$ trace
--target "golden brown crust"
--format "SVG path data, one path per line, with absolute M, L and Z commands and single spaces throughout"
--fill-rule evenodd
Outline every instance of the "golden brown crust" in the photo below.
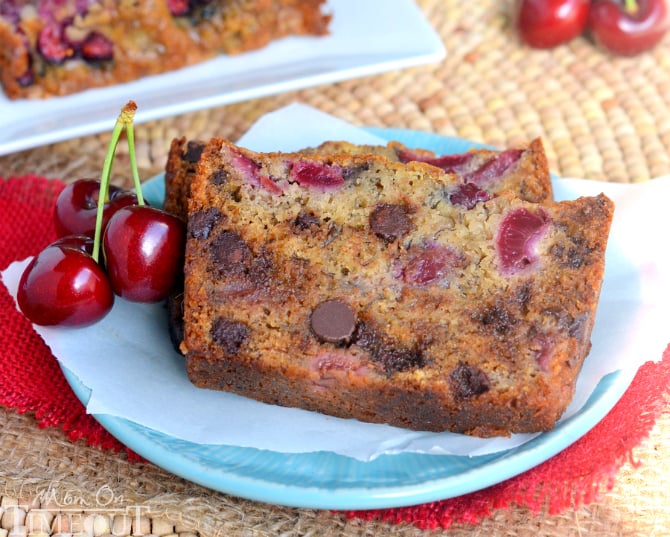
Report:
M 449 203 L 450 176 L 428 164 L 393 162 L 379 155 L 257 154 L 220 140 L 212 140 L 200 158 L 189 201 L 184 304 L 185 338 L 182 345 L 190 378 L 197 386 L 230 391 L 271 403 L 305 408 L 334 415 L 422 430 L 447 430 L 482 436 L 550 430 L 572 399 L 576 379 L 590 345 L 589 339 L 603 275 L 605 247 L 614 206 L 604 195 L 564 202 L 530 203 L 506 191 L 469 209 Z M 320 306 L 336 303 L 352 313 L 354 321 L 332 317 L 333 328 L 313 322 Z
M 185 137 L 173 139 L 170 145 L 165 170 L 164 180 L 165 184 L 165 196 L 163 209 L 187 221 L 186 202 L 190 189 L 191 178 L 195 175 L 197 163 L 205 146 L 204 142 L 193 140 L 187 141 Z

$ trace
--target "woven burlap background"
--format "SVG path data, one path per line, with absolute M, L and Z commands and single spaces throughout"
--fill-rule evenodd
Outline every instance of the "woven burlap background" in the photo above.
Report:
M 521 46 L 509 24 L 506 1 L 419 0 L 420 7 L 443 39 L 449 55 L 440 63 L 275 96 L 170 118 L 138 126 L 136 133 L 140 171 L 147 178 L 163 170 L 168 144 L 173 137 L 206 138 L 217 134 L 236 140 L 260 115 L 297 100 L 359 125 L 419 129 L 447 135 L 454 135 L 503 147 L 543 137 L 552 170 L 560 175 L 621 182 L 645 181 L 670 172 L 670 36 L 652 52 L 633 58 L 614 58 L 596 50 L 584 37 L 552 51 L 535 51 Z M 144 505 L 143 522 L 155 535 L 178 534 L 266 536 L 479 535 L 494 536 L 670 536 L 670 496 L 667 477 L 670 473 L 670 418 L 661 417 L 651 435 L 635 452 L 636 464 L 627 464 L 618 474 L 612 490 L 594 503 L 561 514 L 531 513 L 523 509 L 501 510 L 474 526 L 460 525 L 445 531 L 425 532 L 409 525 L 350 520 L 336 513 L 264 505 L 212 492 L 173 476 L 149 463 L 130 463 L 124 455 L 105 452 L 69 441 L 58 429 L 39 430 L 32 416 L 0 408 L 0 536 L 19 535 L 25 519 L 36 507 L 36 499 L 48 505 L 50 489 L 76 503 L 100 504 L 99 494 L 127 505 Z M 33 173 L 70 181 L 83 176 L 98 177 L 108 140 L 108 133 L 25 151 L 0 158 L 0 176 Z M 131 184 L 123 166 L 115 166 L 115 183 Z M 101 521 L 97 534 L 111 533 Z M 118 157 L 124 158 L 122 143 Z

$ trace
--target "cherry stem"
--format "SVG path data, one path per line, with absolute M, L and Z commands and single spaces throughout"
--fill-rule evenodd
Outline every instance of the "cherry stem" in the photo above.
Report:
M 129 153 L 132 174 L 137 197 L 138 201 L 138 205 L 143 205 L 145 204 L 142 192 L 141 183 L 136 159 L 134 135 L 134 129 L 132 121 L 126 125 L 126 130 Z
M 624 0 L 624 8 L 627 13 L 633 14 L 637 12 L 639 6 L 637 0 Z
M 99 262 L 104 206 L 107 200 L 112 166 L 117 146 L 124 127 L 128 131 L 128 125 L 132 126 L 134 117 L 137 107 L 133 101 L 129 101 L 122 109 L 117 119 L 112 132 L 111 138 L 105 158 L 101 176 L 96 217 L 93 251 L 92 256 L 96 262 Z M 134 161 L 134 146 L 130 162 Z M 136 163 L 134 173 L 136 173 Z M 141 193 L 138 198 L 139 201 Z

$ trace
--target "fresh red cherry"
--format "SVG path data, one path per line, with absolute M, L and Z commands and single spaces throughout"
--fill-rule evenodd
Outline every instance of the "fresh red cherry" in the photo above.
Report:
M 51 326 L 55 325 L 77 327 L 86 326 L 101 320 L 113 308 L 114 296 L 108 279 L 104 271 L 91 256 L 74 247 L 61 245 L 48 246 L 32 260 L 26 268 L 20 280 L 17 295 L 17 301 L 20 309 L 29 320 L 38 325 Z
M 138 205 L 120 209 L 111 217 L 103 238 L 103 252 L 107 270 L 113 290 L 118 295 L 130 301 L 141 302 L 155 302 L 165 299 L 174 288 L 180 277 L 183 265 L 186 232 L 184 222 L 178 218 L 164 211 L 151 207 Z
M 614 54 L 630 56 L 638 54 L 651 49 L 658 44 L 668 30 L 668 10 L 665 0 L 594 0 L 589 17 L 589 26 L 591 35 L 595 43 L 602 48 Z
M 67 185 L 61 192 L 56 200 L 54 216 L 56 231 L 59 237 L 77 234 L 93 236 L 95 232 L 97 209 L 101 182 L 94 179 L 80 179 Z M 109 185 L 108 195 L 103 210 L 103 229 L 113 214 L 122 207 L 137 204 L 138 200 L 136 194 L 113 185 Z
M 513 23 L 521 39 L 530 46 L 536 48 L 551 48 L 566 43 L 584 32 L 587 24 L 590 2 L 589 0 L 515 0 L 513 12 Z

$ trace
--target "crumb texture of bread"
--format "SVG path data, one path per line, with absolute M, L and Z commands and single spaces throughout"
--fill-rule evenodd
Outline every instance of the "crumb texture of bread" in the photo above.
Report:
M 92 88 L 132 81 L 143 77 L 162 73 L 204 61 L 220 54 L 237 54 L 264 47 L 274 40 L 291 35 L 321 36 L 327 34 L 331 15 L 324 13 L 324 0 L 201 0 L 194 2 L 179 0 L 162 0 L 143 2 L 124 0 L 54 1 L 50 0 L 6 0 L 0 10 L 0 78 L 5 94 L 10 98 L 43 98 L 70 94 Z
M 590 335 L 599 298 L 613 203 L 603 195 L 570 201 L 533 203 L 505 189 L 468 207 L 453 201 L 454 176 L 430 163 L 397 161 L 372 152 L 255 153 L 215 138 L 203 150 L 189 189 L 182 348 L 189 377 L 196 386 L 233 392 L 272 404 L 303 408 L 335 416 L 428 431 L 450 431 L 485 437 L 551 430 L 573 397 L 576 379 L 590 347 Z
M 431 151 L 419 148 L 410 148 L 400 142 L 392 141 L 385 146 L 365 145 L 358 145 L 347 142 L 326 142 L 307 151 L 317 154 L 347 153 L 352 154 L 377 154 L 397 162 L 422 162 L 433 165 L 448 173 L 458 175 L 463 183 L 476 186 L 490 193 L 502 190 L 511 190 L 521 198 L 529 201 L 540 202 L 553 198 L 553 191 L 548 163 L 542 140 L 538 137 L 524 147 L 510 148 L 501 151 L 490 149 L 472 149 L 464 153 L 441 155 L 437 155 Z

